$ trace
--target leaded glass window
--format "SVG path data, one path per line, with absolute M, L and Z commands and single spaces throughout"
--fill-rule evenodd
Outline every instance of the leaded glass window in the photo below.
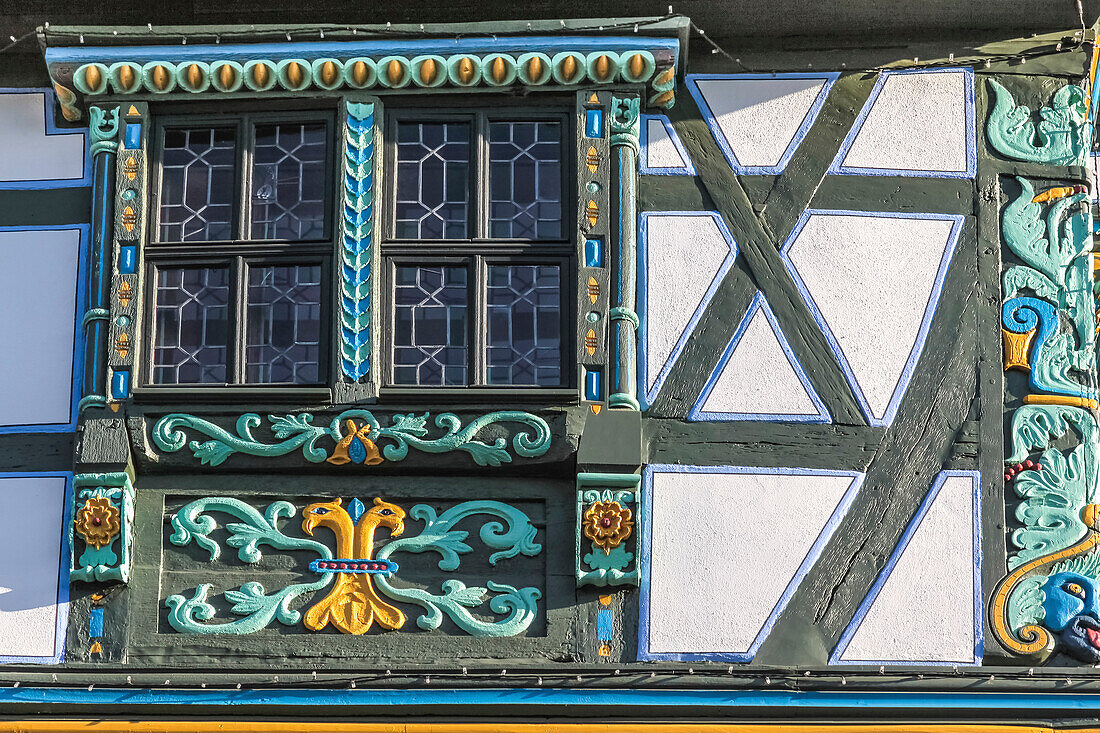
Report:
M 273 384 L 314 385 L 326 382 L 327 306 L 333 245 L 332 202 L 334 191 L 332 151 L 334 119 L 323 113 L 268 114 L 159 119 L 154 156 L 160 163 L 152 242 L 144 249 L 153 300 L 151 311 L 151 366 L 145 380 L 149 385 L 228 384 Z
M 561 124 L 556 122 L 517 121 L 513 122 L 491 122 L 489 150 L 490 236 L 494 238 L 551 239 L 560 237 L 562 225 L 562 191 Z
M 470 305 L 467 272 L 463 267 L 400 267 L 396 268 L 395 296 L 394 364 L 395 382 L 402 384 L 454 386 L 467 384 L 469 321 Z
M 230 292 L 227 268 L 163 268 L 156 273 L 156 323 L 152 381 L 157 384 L 219 383 L 226 381 L 227 347 Z
M 562 312 L 560 267 L 540 265 L 488 265 L 488 316 L 487 342 L 488 356 L 487 376 L 489 384 L 555 386 L 561 385 L 561 338 Z
M 568 355 L 562 337 L 570 298 L 565 286 L 574 251 L 565 223 L 573 216 L 564 207 L 566 143 L 573 136 L 568 116 L 531 111 L 420 112 L 389 107 L 389 170 L 396 170 L 383 252 L 390 295 L 388 364 L 385 383 L 394 387 L 568 387 L 574 375 L 563 366 Z

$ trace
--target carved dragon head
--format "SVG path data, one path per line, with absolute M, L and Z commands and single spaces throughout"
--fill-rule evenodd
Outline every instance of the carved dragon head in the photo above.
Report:
M 389 528 L 392 537 L 397 537 L 401 535 L 404 529 L 403 520 L 406 516 L 405 511 L 395 504 L 384 501 L 380 498 L 376 497 L 373 505 L 363 516 L 360 520 L 360 524 L 369 522 L 374 525 Z
M 303 511 L 302 530 L 311 537 L 316 527 L 326 527 L 332 530 L 338 538 L 351 536 L 354 525 L 350 516 L 341 505 L 341 499 L 337 498 L 328 502 L 319 502 L 308 505 Z

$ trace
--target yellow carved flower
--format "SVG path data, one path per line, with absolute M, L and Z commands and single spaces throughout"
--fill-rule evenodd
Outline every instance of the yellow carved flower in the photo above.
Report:
M 81 535 L 87 544 L 98 549 L 110 544 L 120 530 L 120 512 L 106 497 L 94 497 L 88 499 L 79 510 L 74 525 L 75 531 Z
M 584 536 L 591 540 L 595 546 L 601 548 L 606 554 L 623 543 L 631 535 L 633 524 L 631 511 L 616 501 L 596 501 L 584 512 L 583 530 Z

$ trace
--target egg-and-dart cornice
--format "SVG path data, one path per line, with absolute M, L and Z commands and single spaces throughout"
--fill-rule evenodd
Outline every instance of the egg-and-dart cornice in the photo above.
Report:
M 348 41 L 291 41 L 283 43 L 255 43 L 131 46 L 47 46 L 45 59 L 66 120 L 81 119 L 84 106 L 100 96 L 170 95 L 284 92 L 454 87 L 490 91 L 514 86 L 571 88 L 584 83 L 606 84 L 625 83 L 649 85 L 648 105 L 666 109 L 673 105 L 680 50 L 680 40 L 668 37 L 567 35 L 504 36 L 500 37 L 395 39 Z

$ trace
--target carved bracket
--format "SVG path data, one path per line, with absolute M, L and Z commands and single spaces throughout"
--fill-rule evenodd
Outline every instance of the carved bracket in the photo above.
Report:
M 74 478 L 74 503 L 70 528 L 70 580 L 88 582 L 129 581 L 133 535 L 134 488 L 127 473 L 119 472 L 78 474 Z M 84 549 L 77 555 L 78 544 Z
M 638 564 L 638 536 L 641 520 L 641 505 L 639 498 L 640 476 L 632 474 L 582 473 L 577 475 L 576 576 L 578 586 L 590 585 L 599 586 L 638 585 L 640 576 Z

